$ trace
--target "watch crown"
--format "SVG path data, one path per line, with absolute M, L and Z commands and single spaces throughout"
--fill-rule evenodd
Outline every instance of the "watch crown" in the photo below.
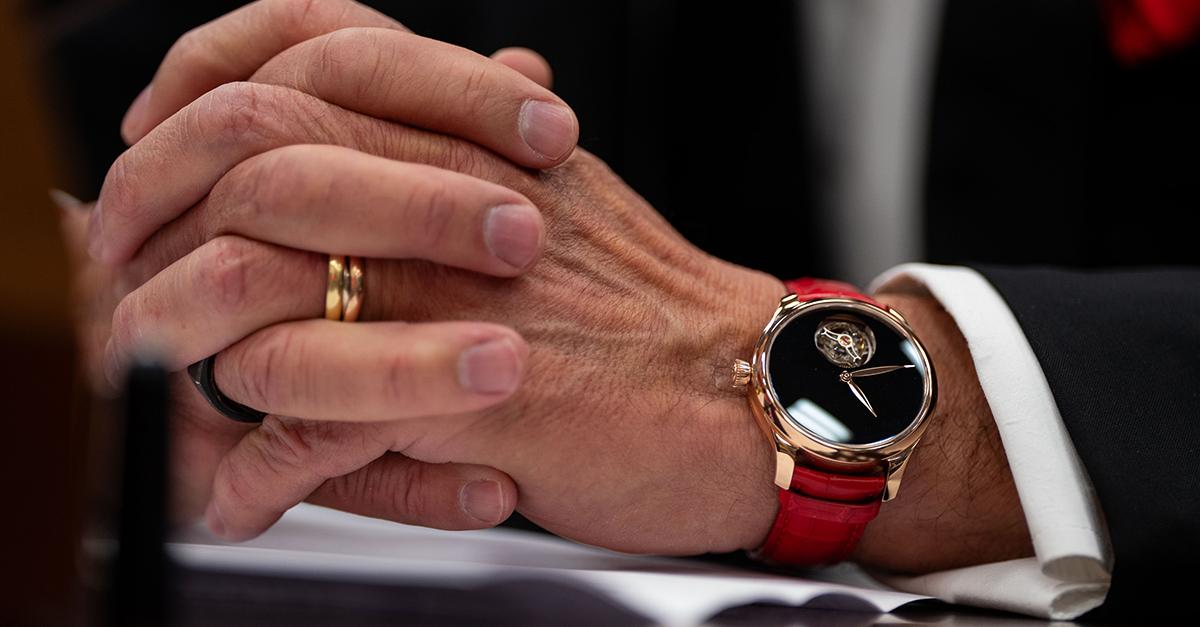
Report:
M 747 386 L 752 376 L 752 368 L 749 363 L 740 359 L 736 359 L 732 367 L 732 383 L 734 388 L 743 388 Z

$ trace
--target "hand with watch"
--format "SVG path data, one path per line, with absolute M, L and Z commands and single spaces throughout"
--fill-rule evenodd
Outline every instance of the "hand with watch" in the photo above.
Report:
M 260 425 L 233 423 L 208 407 L 186 378 L 178 392 L 174 476 L 181 517 L 208 516 L 209 526 L 230 540 L 253 537 L 301 500 L 377 517 L 444 528 L 478 528 L 497 524 L 515 508 L 543 528 L 573 540 L 627 552 L 681 555 L 748 550 L 779 562 L 812 565 L 849 557 L 870 566 L 915 572 L 1028 555 L 1030 543 L 995 429 L 955 325 L 926 296 L 892 293 L 863 297 L 842 286 L 802 282 L 770 321 L 787 288 L 773 277 L 714 258 L 689 243 L 600 160 L 580 149 L 564 153 L 561 165 L 538 173 L 515 164 L 538 159 L 518 137 L 522 99 L 531 88 L 499 63 L 395 29 L 336 27 L 270 58 L 232 54 L 274 37 L 240 38 L 277 22 L 234 13 L 193 35 L 213 37 L 204 49 L 247 61 L 243 74 L 194 101 L 210 83 L 189 81 L 185 60 L 165 64 L 151 98 L 161 122 L 124 155 L 101 193 L 102 228 L 92 228 L 93 248 L 121 271 L 123 302 L 98 314 L 113 320 L 107 353 L 113 370 L 147 338 L 154 338 L 161 358 L 177 370 L 215 353 L 207 374 L 229 400 L 267 414 Z M 473 76 L 505 79 L 516 93 L 467 80 L 482 91 L 459 98 L 502 98 L 494 130 L 513 155 L 476 144 L 478 121 L 448 108 L 433 121 L 465 133 L 461 139 L 374 117 L 390 111 L 428 112 L 403 100 L 424 93 L 379 85 L 377 66 L 354 67 L 365 55 L 345 54 L 346 64 L 317 64 L 303 55 L 329 53 L 327 39 L 353 51 L 386 45 L 434 50 L 478 68 Z M 516 198 L 533 206 L 544 221 L 537 263 L 499 273 L 486 252 L 482 209 Z M 469 396 L 456 343 L 417 331 L 437 325 L 468 341 L 482 330 L 502 336 L 521 371 L 506 379 L 504 395 Z M 321 320 L 330 253 L 367 257 L 362 314 L 354 324 Z M 423 212 L 397 211 L 399 169 L 431 165 L 447 170 L 445 190 L 483 191 Z M 466 517 L 467 488 L 491 487 L 491 517 Z M 429 237 L 429 261 L 394 252 L 400 234 Z M 171 131 L 191 115 L 215 115 L 213 137 Z M 246 101 L 261 105 L 251 123 L 268 133 L 219 134 L 247 110 Z M 730 385 L 729 366 L 736 358 L 751 359 L 739 370 L 754 403 Z M 133 200 L 150 198 L 172 211 L 155 213 Z M 355 221 L 330 209 L 378 211 Z M 222 299 L 188 287 L 223 284 Z M 414 217 L 443 216 L 439 223 L 411 229 Z M 294 3 L 259 4 L 246 10 L 288 10 Z M 322 111 L 323 125 L 306 125 L 307 111 Z M 894 497 L 902 475 L 905 495 L 878 508 L 885 495 Z M 355 185 L 317 184 L 332 174 Z M 301 93 L 326 80 L 339 89 Z M 243 161 L 204 169 L 216 157 Z M 437 256 L 481 251 L 464 261 Z M 339 250 L 322 250 L 335 233 Z M 432 355 L 439 367 L 420 367 Z

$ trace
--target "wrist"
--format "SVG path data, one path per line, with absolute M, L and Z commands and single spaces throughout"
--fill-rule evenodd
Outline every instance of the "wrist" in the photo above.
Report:
M 887 292 L 875 295 L 876 299 L 900 312 L 924 344 L 938 370 L 938 403 L 929 420 L 929 428 L 912 453 L 899 496 L 882 507 L 879 516 L 868 526 L 852 558 L 866 566 L 901 572 L 927 572 L 1032 555 L 1032 548 L 1007 460 L 987 402 L 979 385 L 970 351 L 955 322 L 936 300 L 926 294 Z
M 718 458 L 725 461 L 722 467 L 712 467 L 711 485 L 714 489 L 706 501 L 706 506 L 713 517 L 711 529 L 715 532 L 710 544 L 712 553 L 756 549 L 763 543 L 774 521 L 779 506 L 774 483 L 774 447 L 754 416 L 744 394 L 732 390 L 730 364 L 750 353 L 781 299 L 788 291 L 783 282 L 769 275 L 728 265 L 720 282 L 736 293 L 708 294 L 706 300 L 719 306 L 705 326 L 716 333 L 707 333 L 700 336 L 708 365 L 707 394 L 691 394 L 700 423 L 708 430 L 710 443 L 724 451 Z

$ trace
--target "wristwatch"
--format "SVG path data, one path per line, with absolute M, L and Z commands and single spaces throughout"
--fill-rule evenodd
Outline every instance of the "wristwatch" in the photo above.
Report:
M 850 555 L 866 526 L 878 513 L 881 503 L 896 497 L 909 455 L 921 438 L 936 401 L 935 370 L 924 347 L 900 313 L 879 303 L 841 282 L 801 279 L 786 283 L 789 290 L 759 339 L 749 361 L 737 360 L 733 367 L 733 386 L 746 389 L 752 411 L 775 449 L 775 483 L 779 490 L 779 510 L 765 543 L 753 553 L 759 559 L 787 565 L 814 566 L 840 562 Z

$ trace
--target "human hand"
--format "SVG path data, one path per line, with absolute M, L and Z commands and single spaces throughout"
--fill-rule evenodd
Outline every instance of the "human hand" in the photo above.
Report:
M 589 155 L 539 177 L 479 147 L 345 111 L 316 98 L 303 99 L 331 143 L 356 148 L 284 147 L 257 159 L 268 166 L 237 165 L 243 148 L 182 131 L 218 108 L 207 101 L 224 86 L 174 115 L 135 145 L 111 173 L 100 201 L 105 213 L 136 208 L 135 224 L 116 227 L 120 234 L 156 232 L 126 267 L 131 284 L 140 286 L 118 307 L 109 355 L 114 370 L 151 337 L 174 369 L 218 350 L 217 382 L 234 399 L 277 415 L 329 419 L 323 422 L 273 417 L 232 447 L 217 473 L 209 519 L 233 538 L 256 534 L 298 499 L 312 500 L 391 517 L 403 507 L 402 484 L 380 479 L 383 470 L 370 464 L 387 450 L 427 462 L 467 462 L 492 452 L 522 474 L 534 492 L 522 501 L 525 513 L 566 536 L 627 550 L 684 553 L 747 547 L 766 531 L 774 504 L 768 481 L 745 493 L 740 484 L 768 461 L 757 426 L 741 418 L 745 403 L 718 390 L 735 343 L 752 344 L 754 332 L 784 290 L 777 280 L 711 259 L 682 240 L 658 215 Z M 539 263 L 528 281 L 503 282 L 430 264 L 384 261 L 379 234 L 402 232 L 403 221 L 368 201 L 397 197 L 376 187 L 390 178 L 370 169 L 396 166 L 366 159 L 362 152 L 457 169 L 520 193 L 547 216 L 547 234 L 560 233 L 563 256 Z M 402 372 L 338 347 L 383 345 L 351 338 L 378 320 L 436 320 L 507 320 L 539 335 L 541 363 L 565 373 L 561 383 L 538 385 L 524 412 L 516 403 L 503 413 L 461 409 L 436 419 L 404 416 L 408 397 L 434 391 Z M 364 324 L 342 325 L 284 321 L 318 316 L 324 287 L 321 256 L 295 249 L 328 250 L 336 237 L 338 251 L 370 257 Z M 353 92 L 360 99 L 343 105 L 372 113 L 394 109 L 395 90 L 355 87 L 354 79 L 379 87 L 376 77 L 339 65 L 345 92 L 312 88 L 328 78 L 311 59 L 326 47 L 302 44 L 274 57 L 254 78 L 328 95 Z M 615 410 L 604 386 L 624 386 L 632 375 L 646 388 L 617 414 L 623 426 L 598 432 L 609 444 L 573 479 L 551 469 L 571 465 L 579 455 L 562 442 L 585 418 L 598 424 Z M 224 265 L 243 269 L 236 294 L 218 316 L 195 306 L 198 286 Z M 479 451 L 479 435 L 461 443 L 434 443 L 451 429 L 475 422 L 503 424 L 493 452 Z M 228 450 L 201 437 L 181 437 L 183 447 L 210 464 Z M 628 439 L 649 445 L 665 436 L 659 453 L 624 456 L 611 445 Z M 569 393 L 586 408 L 576 421 L 550 420 Z M 648 340 L 667 341 L 658 371 L 643 364 Z M 595 292 L 592 277 L 619 290 L 590 304 L 575 297 Z M 619 524 L 580 524 L 622 508 L 634 514 Z M 337 217 L 355 209 L 374 228 L 356 231 Z M 660 480 L 682 470 L 681 460 L 708 466 L 687 479 Z M 578 492 L 579 484 L 606 478 L 614 482 L 590 496 Z M 654 519 L 668 515 L 682 523 L 665 537 Z M 629 481 L 628 460 L 648 464 L 645 476 Z M 699 502 L 704 515 L 684 515 L 680 499 Z M 391 33 L 356 31 L 374 46 Z M 595 319 L 574 338 L 564 324 Z M 655 506 L 629 509 L 628 500 L 639 494 Z M 393 421 L 331 425 L 338 418 Z M 267 116 L 251 129 L 280 127 Z M 232 154 L 230 161 L 209 165 L 206 158 Z M 332 192 L 330 179 L 355 181 Z M 450 236 L 463 228 L 447 224 L 437 231 Z M 372 443 L 351 451 L 345 441 Z M 98 237 L 102 242 L 115 232 L 106 226 Z M 334 224 L 344 232 L 319 232 Z M 238 90 L 269 88 L 240 84 Z M 553 445 L 560 453 L 538 452 Z
M 753 547 L 765 535 L 774 511 L 768 452 L 741 399 L 720 389 L 729 359 L 746 352 L 783 290 L 776 282 L 735 267 L 727 273 L 711 269 L 723 266 L 685 244 L 666 246 L 642 232 L 656 222 L 677 239 L 646 206 L 589 156 L 580 154 L 566 166 L 532 181 L 483 152 L 467 151 L 449 159 L 456 165 L 512 186 L 539 204 L 543 194 L 557 192 L 573 199 L 590 199 L 582 208 L 617 207 L 609 222 L 590 223 L 560 204 L 545 208 L 553 252 L 559 237 L 565 241 L 554 270 L 542 270 L 547 261 L 507 288 L 461 273 L 416 263 L 386 264 L 402 294 L 435 294 L 435 303 L 401 303 L 390 315 L 414 320 L 460 316 L 479 309 L 500 319 L 533 319 L 513 324 L 530 338 L 533 392 L 520 391 L 511 404 L 458 416 L 447 426 L 427 420 L 384 423 L 376 433 L 395 448 L 416 437 L 401 449 L 426 460 L 487 458 L 514 475 L 522 487 L 522 511 L 548 528 L 581 540 L 625 550 L 678 553 Z M 241 467 L 260 472 L 258 478 L 233 483 L 218 481 L 218 501 L 222 485 L 248 484 L 250 504 L 233 497 L 235 519 L 225 530 L 239 538 L 261 529 L 288 499 L 276 499 L 278 475 L 243 458 Z M 395 497 L 369 465 L 356 481 L 332 480 L 318 487 L 311 500 L 336 505 L 395 507 Z M 691 356 L 711 355 L 713 348 L 745 338 L 744 347 L 722 350 L 700 369 L 694 362 L 669 376 L 645 366 L 644 355 L 664 355 L 663 364 L 674 368 L 678 361 L 655 349 L 689 343 L 678 333 L 646 334 L 640 322 L 670 330 L 686 319 L 709 331 L 694 338 Z M 530 281 L 591 291 L 588 279 L 602 280 L 618 294 L 602 299 L 617 306 L 580 312 L 561 294 L 551 292 L 550 305 L 530 312 Z M 865 562 L 902 569 L 926 568 L 946 545 L 936 546 L 919 561 L 891 552 L 869 532 L 858 557 Z M 688 317 L 681 285 L 709 272 L 744 286 L 745 293 L 699 281 L 698 292 L 746 298 L 717 306 L 708 300 Z M 336 443 L 336 424 L 326 432 L 314 423 L 283 420 L 302 447 L 298 462 Z M 219 371 L 221 386 L 233 397 L 253 405 L 256 395 L 237 374 Z M 938 516 L 959 506 L 950 490 L 921 500 L 924 516 Z M 600 392 L 650 380 L 621 400 Z M 556 468 L 576 467 L 584 447 L 591 463 L 563 478 Z M 881 517 L 872 528 L 894 531 L 901 516 Z M 461 448 L 482 434 L 488 450 L 477 453 Z M 585 407 L 560 423 L 554 420 L 555 409 Z M 206 231 L 201 226 L 184 245 L 162 244 L 163 249 L 185 249 Z M 664 415 L 662 399 L 678 395 L 678 406 Z M 986 517 L 971 516 L 975 531 L 987 531 Z M 588 421 L 615 427 L 610 431 L 588 432 Z M 613 345 L 598 345 L 589 332 L 610 337 Z M 905 484 L 909 491 L 920 473 L 913 468 Z M 711 331 L 720 328 L 730 333 L 715 342 Z M 548 373 L 564 373 L 564 380 L 550 383 Z M 203 219 L 185 217 L 180 223 L 203 225 Z M 475 303 L 454 296 L 476 298 L 482 293 L 490 298 Z M 713 477 L 713 465 L 734 470 Z M 684 440 L 683 451 L 662 443 Z M 576 342 L 584 355 L 570 355 L 570 346 Z M 444 429 L 469 434 L 462 442 Z M 538 342 L 524 330 L 541 328 Z M 935 446 L 932 428 L 924 446 Z M 646 301 L 656 304 L 647 319 Z M 570 440 L 571 451 L 555 451 Z M 609 267 L 616 278 L 598 273 Z M 708 370 L 701 383 L 697 369 Z
M 193 203 L 189 192 L 154 195 L 157 176 L 167 176 L 195 191 L 197 180 L 219 176 L 236 193 L 238 177 L 290 158 L 269 153 L 274 146 L 305 152 L 296 143 L 347 144 L 359 139 L 380 153 L 400 143 L 419 151 L 422 141 L 436 142 L 429 134 L 361 115 L 278 85 L 228 84 L 192 103 L 211 83 L 243 79 L 262 68 L 239 64 L 271 53 L 269 45 L 282 46 L 344 26 L 383 26 L 406 38 L 407 52 L 424 54 L 435 77 L 414 70 L 392 77 L 409 85 L 436 82 L 441 86 L 419 95 L 429 107 L 445 116 L 428 124 L 445 129 L 456 123 L 455 106 L 476 108 L 478 126 L 463 126 L 462 132 L 526 165 L 552 165 L 573 147 L 576 129 L 569 109 L 542 129 L 527 115 L 526 104 L 534 100 L 562 105 L 552 94 L 508 71 L 490 72 L 462 94 L 450 91 L 479 72 L 481 57 L 406 34 L 398 23 L 350 2 L 314 2 L 301 15 L 301 2 L 258 2 L 187 35 L 170 53 L 153 85 L 154 98 L 140 97 L 125 121 L 124 135 L 137 144 L 115 164 L 100 200 L 116 209 L 91 212 L 91 236 L 97 255 L 111 261 L 110 239 L 137 253 L 131 263 L 116 265 L 81 262 L 76 291 L 86 311 L 81 333 L 93 380 L 103 387 L 103 361 L 110 374 L 118 373 L 133 353 L 104 350 L 114 309 L 119 301 L 117 328 L 133 334 L 139 347 L 174 344 L 172 334 L 121 325 L 122 312 L 136 307 L 137 295 L 127 294 L 146 281 L 148 264 L 163 262 L 170 253 L 150 245 L 142 248 L 134 230 L 123 227 L 123 211 L 136 210 L 139 217 L 163 222 Z M 342 185 L 354 178 L 385 178 L 387 185 L 365 187 L 375 195 L 349 207 L 331 206 L 253 224 L 298 237 L 281 243 L 337 247 L 339 237 L 381 248 L 368 254 L 423 256 L 507 277 L 523 271 L 540 252 L 541 216 L 520 195 L 474 179 L 425 166 L 407 166 L 355 153 L 349 166 L 324 168 L 319 157 L 300 168 L 317 172 L 302 181 L 313 203 L 321 182 Z M 517 384 L 524 359 L 524 342 L 515 333 L 490 324 L 462 324 L 377 330 L 357 359 L 386 359 L 385 348 L 395 352 L 414 342 L 425 348 L 424 359 L 414 357 L 405 366 L 423 370 L 417 394 L 403 402 L 406 411 L 444 412 L 499 401 Z M 380 449 L 373 472 L 387 474 L 391 492 L 407 494 L 387 511 L 364 512 L 413 523 L 450 528 L 479 528 L 505 519 L 517 500 L 511 478 L 491 469 L 460 464 L 424 465 Z M 213 413 L 182 375 L 175 379 L 178 410 L 174 463 L 176 511 L 186 519 L 206 504 L 217 464 L 249 431 Z M 211 301 L 191 296 L 205 319 L 220 326 L 222 313 L 236 317 L 237 297 L 245 269 L 255 258 L 255 243 L 236 236 L 238 225 L 228 220 L 203 239 L 215 239 L 198 257 L 214 262 L 204 269 Z M 470 343 L 500 340 L 496 361 L 507 363 L 507 379 L 473 380 L 492 389 L 466 392 L 455 381 Z M 547 86 L 550 73 L 541 58 L 524 50 L 503 50 L 494 58 Z M 339 44 L 320 40 L 292 58 L 317 62 L 324 54 L 349 54 L 363 41 L 344 36 Z M 526 136 L 541 134 L 541 142 L 559 142 L 563 154 L 550 160 L 530 151 Z M 65 213 L 68 238 L 77 242 L 86 230 L 77 222 L 83 211 Z M 413 104 L 406 96 L 389 102 L 394 118 L 405 119 Z M 369 446 L 348 427 L 345 446 Z M 500 118 L 505 106 L 515 107 L 511 129 Z M 336 463 L 300 472 L 333 473 Z M 357 31 L 369 42 L 380 36 L 377 30 Z M 184 320 L 160 310 L 167 324 Z M 277 309 L 257 314 L 292 316 Z M 270 285 L 278 294 L 291 286 Z M 201 205 L 222 206 L 209 197 Z M 455 101 L 438 106 L 437 97 Z M 188 105 L 176 113 L 172 103 Z M 279 63 L 280 72 L 296 69 Z M 336 93 L 338 85 L 320 84 Z
M 216 209 L 219 193 L 151 241 L 146 250 L 198 248 L 136 290 L 119 309 L 112 353 L 125 354 L 135 335 L 172 338 L 163 342 L 165 362 L 178 368 L 241 333 L 249 336 L 222 351 L 217 363 L 217 384 L 234 400 L 274 414 L 322 421 L 270 418 L 231 451 L 217 472 L 209 523 L 235 539 L 259 533 L 285 509 L 302 499 L 365 511 L 395 507 L 396 493 L 369 471 L 357 481 L 344 481 L 318 468 L 336 456 L 338 474 L 367 465 L 387 450 L 429 463 L 462 462 L 502 469 L 520 485 L 520 510 L 536 522 L 567 537 L 626 551 L 689 553 L 750 547 L 764 536 L 773 514 L 769 451 L 743 400 L 724 389 L 726 364 L 749 348 L 784 289 L 775 279 L 709 258 L 678 236 L 595 159 L 581 152 L 554 171 L 534 176 L 475 148 L 476 174 L 520 191 L 544 211 L 547 222 L 547 252 L 526 276 L 504 281 L 425 262 L 370 260 L 364 322 L 352 326 L 318 322 L 274 323 L 272 310 L 319 315 L 324 284 L 320 256 L 260 243 L 248 248 L 243 265 L 248 281 L 236 311 L 246 313 L 245 328 L 233 313 L 215 319 L 194 307 L 195 284 L 207 265 L 203 235 L 229 212 Z M 411 374 L 360 356 L 368 347 L 352 335 L 381 321 L 490 320 L 515 328 L 530 345 L 527 382 L 509 401 L 492 408 L 423 418 L 403 416 L 402 400 L 425 392 L 409 381 Z M 347 439 L 366 439 L 376 446 L 354 450 L 342 445 Z M 317 471 L 297 477 L 299 468 Z M 334 423 L 346 419 L 377 422 Z

